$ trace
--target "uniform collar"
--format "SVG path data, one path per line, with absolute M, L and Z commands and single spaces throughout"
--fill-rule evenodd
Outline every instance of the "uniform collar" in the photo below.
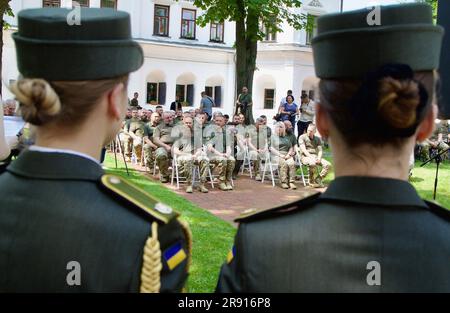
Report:
M 18 159 L 11 163 L 11 164 L 6 170 L 12 173 L 18 175 L 31 178 L 46 179 L 82 180 L 97 181 L 104 173 L 102 167 L 95 161 L 80 155 L 64 152 L 48 152 L 28 150 L 22 153 Z
M 330 185 L 326 191 L 320 198 L 325 199 L 368 204 L 373 205 L 398 206 L 412 206 L 428 208 L 424 201 L 418 195 L 414 187 L 409 183 L 405 181 L 387 178 L 369 177 L 347 176 L 336 178 Z

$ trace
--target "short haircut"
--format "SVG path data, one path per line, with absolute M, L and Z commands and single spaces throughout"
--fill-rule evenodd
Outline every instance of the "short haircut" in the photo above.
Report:
M 162 108 L 162 106 L 161 105 L 157 105 L 156 108 L 157 109 Z

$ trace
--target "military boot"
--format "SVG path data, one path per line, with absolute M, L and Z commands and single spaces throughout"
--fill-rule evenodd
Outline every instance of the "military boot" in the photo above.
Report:
M 219 185 L 219 189 L 223 191 L 227 191 L 229 190 L 225 182 L 221 182 Z
M 186 193 L 193 193 L 193 189 L 191 185 L 189 185 L 186 189 Z
M 208 193 L 209 191 L 204 185 L 203 183 L 199 185 L 199 190 L 203 193 Z

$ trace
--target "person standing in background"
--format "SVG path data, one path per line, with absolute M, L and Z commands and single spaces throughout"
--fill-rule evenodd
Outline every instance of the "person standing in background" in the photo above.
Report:
M 213 99 L 209 96 L 207 95 L 205 91 L 204 90 L 201 94 L 202 100 L 201 98 L 200 109 L 201 111 L 208 114 L 208 121 L 210 121 L 212 117 L 212 108 L 213 108 L 215 104 Z
M 176 96 L 176 97 L 175 101 L 171 103 L 170 108 L 171 111 L 182 111 L 182 104 L 179 100 L 179 96 Z
M 243 114 L 245 118 L 245 125 L 253 125 L 254 123 L 253 115 L 252 110 L 253 104 L 252 95 L 248 92 L 248 88 L 243 86 L 242 91 L 241 95 L 240 93 L 236 102 L 236 106 L 235 113 L 236 115 Z
M 315 111 L 315 103 L 309 98 L 307 94 L 303 94 L 301 97 L 300 114 L 299 120 L 297 124 L 298 132 L 297 138 L 298 138 L 303 134 L 305 133 L 309 125 L 310 124 L 314 121 Z

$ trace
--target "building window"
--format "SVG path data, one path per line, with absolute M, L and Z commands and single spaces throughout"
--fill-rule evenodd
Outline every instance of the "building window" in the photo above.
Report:
M 101 8 L 110 8 L 117 9 L 117 0 L 101 0 Z
M 274 89 L 265 89 L 264 92 L 264 109 L 273 109 L 274 105 L 274 101 L 275 91 Z
M 205 94 L 214 99 L 214 103 L 213 107 L 217 107 L 217 108 L 221 107 L 222 95 L 222 86 L 213 86 L 215 87 L 210 86 L 206 86 L 205 89 Z
M 179 101 L 183 103 L 183 106 L 193 106 L 194 94 L 194 84 L 182 85 L 177 84 L 176 87 L 176 96 L 180 97 L 179 98 Z
M 164 82 L 157 83 L 155 82 L 148 82 L 147 85 L 147 104 L 156 105 L 165 105 L 166 101 L 166 83 Z
M 276 25 L 276 21 L 277 22 L 275 17 L 271 16 L 266 20 L 261 21 L 261 25 L 260 29 L 263 34 L 264 34 L 263 39 L 263 41 L 276 41 L 277 39 L 277 31 L 273 29 L 269 26 L 272 25 Z
M 182 9 L 181 33 L 181 37 L 187 39 L 195 39 L 196 31 L 196 24 L 195 26 L 196 18 L 196 11 L 194 10 L 186 9 Z
M 76 0 L 80 5 L 82 7 L 89 7 L 89 0 Z
M 215 42 L 224 42 L 224 24 L 223 22 L 221 23 L 211 23 L 210 36 L 210 41 Z
M 43 3 L 43 7 L 60 7 L 61 5 L 60 0 L 44 0 Z
M 169 6 L 155 5 L 154 24 L 154 35 L 161 36 L 168 36 L 169 34 L 169 18 L 170 8 Z
M 311 41 L 313 37 L 317 34 L 317 26 L 316 19 L 317 21 L 317 16 L 312 15 L 308 14 L 307 18 L 306 35 L 306 45 L 311 45 Z

